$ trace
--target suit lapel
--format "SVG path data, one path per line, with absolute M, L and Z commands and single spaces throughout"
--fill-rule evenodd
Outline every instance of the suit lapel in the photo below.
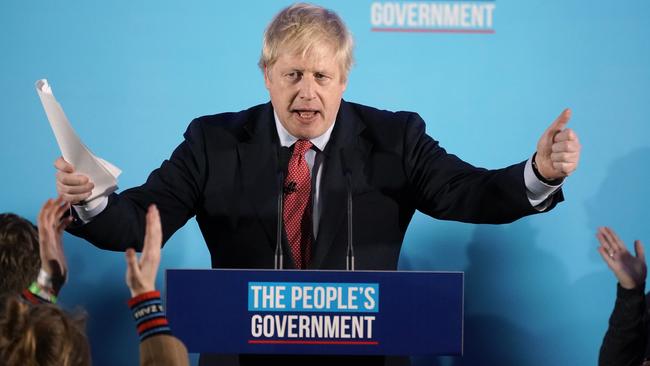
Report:
M 353 176 L 353 194 L 364 188 L 364 165 L 369 152 L 373 146 L 359 135 L 365 126 L 351 107 L 347 102 L 342 101 L 333 132 L 324 152 L 323 173 L 320 185 L 320 192 L 322 205 L 318 233 L 313 249 L 312 259 L 309 268 L 321 268 L 326 257 L 333 245 L 335 238 L 345 238 L 337 234 L 342 230 L 346 230 L 347 187 L 342 167 L 342 150 Z M 337 245 L 346 245 L 346 243 L 337 243 Z
M 257 119 L 247 121 L 244 128 L 249 137 L 244 139 L 237 146 L 240 167 L 242 174 L 243 195 L 249 197 L 268 239 L 268 244 L 275 249 L 276 237 L 277 213 L 277 194 L 279 187 L 277 173 L 278 159 L 277 155 L 278 143 L 277 133 L 274 128 L 273 115 L 271 105 L 269 102 Z

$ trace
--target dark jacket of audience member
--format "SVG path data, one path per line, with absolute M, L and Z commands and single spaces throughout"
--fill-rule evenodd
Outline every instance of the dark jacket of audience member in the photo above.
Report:
M 644 364 L 644 360 L 650 358 L 648 343 L 649 326 L 648 321 L 648 298 L 650 294 L 644 295 L 644 286 L 629 290 L 618 285 L 615 306 L 609 321 L 609 325 L 600 349 L 599 366 L 638 366 Z

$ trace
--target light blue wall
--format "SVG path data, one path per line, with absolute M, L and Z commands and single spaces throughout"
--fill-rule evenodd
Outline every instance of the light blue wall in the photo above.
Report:
M 597 254 L 594 233 L 599 225 L 612 225 L 629 245 L 634 238 L 647 239 L 648 177 L 650 85 L 650 1 L 496 0 L 494 34 L 380 33 L 370 31 L 370 1 L 322 1 L 341 14 L 357 39 L 356 60 L 345 99 L 388 109 L 418 111 L 428 123 L 428 132 L 450 151 L 475 164 L 495 168 L 524 160 L 533 153 L 538 136 L 565 106 L 575 111 L 570 126 L 577 131 L 584 147 L 580 168 L 565 184 L 566 201 L 550 213 L 499 226 L 447 223 L 416 215 L 409 230 L 399 266 L 403 269 L 434 270 L 463 270 L 466 274 L 466 359 L 416 359 L 420 365 L 595 365 L 598 350 L 614 300 L 615 280 Z M 81 137 L 95 153 L 122 168 L 121 187 L 138 185 L 178 144 L 189 120 L 200 115 L 243 109 L 268 100 L 256 62 L 265 25 L 287 1 L 42 1 L 5 0 L 0 5 L 0 165 L 2 172 L 0 211 L 12 211 L 34 220 L 43 200 L 55 195 L 53 162 L 59 153 L 32 83 L 46 76 Z M 87 309 L 95 365 L 133 364 L 137 357 L 137 340 L 126 304 L 123 254 L 100 251 L 80 239 L 65 236 L 71 277 L 60 298 L 67 307 L 80 305 Z M 162 268 L 209 267 L 209 255 L 194 221 L 173 236 L 164 250 Z

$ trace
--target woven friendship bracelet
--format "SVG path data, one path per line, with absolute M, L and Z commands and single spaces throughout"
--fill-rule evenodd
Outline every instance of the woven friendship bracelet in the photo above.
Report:
M 22 298 L 28 302 L 33 304 L 50 303 L 56 303 L 57 297 L 47 289 L 46 289 L 41 286 L 36 282 L 33 282 L 27 289 L 22 291 Z
M 158 334 L 171 334 L 171 330 L 168 323 L 161 300 L 159 291 L 152 291 L 136 296 L 128 301 L 128 305 L 132 311 L 133 317 L 136 322 L 137 331 L 141 341 L 151 336 Z

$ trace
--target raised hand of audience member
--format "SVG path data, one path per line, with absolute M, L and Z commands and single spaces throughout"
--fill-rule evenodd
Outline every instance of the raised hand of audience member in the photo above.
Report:
M 644 285 L 646 279 L 647 271 L 643 245 L 638 239 L 634 243 L 635 255 L 632 255 L 626 248 L 624 243 L 612 229 L 608 227 L 602 227 L 598 229 L 597 236 L 600 244 L 598 251 L 617 278 L 621 287 L 628 289 L 633 289 Z
M 72 217 L 63 217 L 70 207 L 69 203 L 66 203 L 62 197 L 58 197 L 56 200 L 48 199 L 40 210 L 38 217 L 39 251 L 41 262 L 41 270 L 37 281 L 40 286 L 47 290 L 51 290 L 56 296 L 65 282 L 67 277 L 67 264 L 63 247 L 62 240 L 63 230 L 72 222 Z
M 155 283 L 161 257 L 162 233 L 159 211 L 155 205 L 151 205 L 148 209 L 146 217 L 146 228 L 143 247 L 139 260 L 133 248 L 127 249 L 126 254 L 127 267 L 126 276 L 126 283 L 130 290 L 132 297 L 155 290 Z

